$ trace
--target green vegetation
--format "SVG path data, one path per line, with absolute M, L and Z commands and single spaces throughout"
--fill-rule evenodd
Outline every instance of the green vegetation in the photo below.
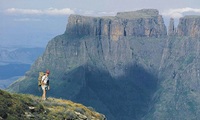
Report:
M 141 10 L 129 12 L 119 12 L 117 15 L 117 17 L 129 19 L 140 18 L 151 18 L 155 16 L 158 16 L 158 11 L 153 9 L 143 9 Z
M 96 112 L 92 109 L 84 106 L 81 104 L 71 102 L 73 101 L 58 99 L 52 98 L 48 98 L 48 100 L 44 101 L 42 101 L 40 97 L 35 96 L 26 94 L 15 94 L 9 93 L 5 91 L 0 90 L 0 119 L 14 120 L 33 119 L 41 119 L 62 120 L 79 120 L 86 119 L 103 120 L 105 119 L 104 115 L 101 114 Z

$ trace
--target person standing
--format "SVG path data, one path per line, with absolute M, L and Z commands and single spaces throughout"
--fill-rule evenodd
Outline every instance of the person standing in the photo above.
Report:
M 42 100 L 46 100 L 47 99 L 46 94 L 47 90 L 51 89 L 50 88 L 49 81 L 49 77 L 48 77 L 50 73 L 50 72 L 48 69 L 43 77 L 42 75 L 41 87 L 43 91 L 42 98 Z

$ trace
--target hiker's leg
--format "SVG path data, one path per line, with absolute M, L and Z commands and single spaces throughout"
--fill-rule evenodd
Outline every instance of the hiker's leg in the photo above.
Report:
M 46 89 L 44 89 L 44 100 L 46 100 Z
M 42 87 L 41 85 L 43 93 L 42 96 L 42 100 L 45 100 L 46 94 L 45 86 L 42 85 Z
M 45 90 L 43 88 L 42 91 L 43 89 L 42 100 L 44 100 L 45 96 L 44 97 L 45 93 Z

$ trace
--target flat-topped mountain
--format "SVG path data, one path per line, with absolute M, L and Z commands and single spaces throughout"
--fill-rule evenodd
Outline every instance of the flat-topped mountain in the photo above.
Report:
M 140 10 L 132 12 L 123 12 L 117 13 L 117 15 L 113 17 L 91 17 L 76 15 L 71 15 L 69 18 L 67 26 L 66 31 L 65 33 L 71 36 L 79 37 L 88 36 L 105 36 L 109 39 L 118 40 L 120 36 L 121 37 L 126 36 L 148 37 L 157 37 L 166 36 L 167 34 L 163 19 L 161 15 L 159 15 L 157 10 L 152 10 L 147 9 L 143 10 Z
M 173 19 L 171 19 L 168 30 L 168 34 L 162 17 L 157 10 L 151 9 L 138 10 L 138 11 L 119 13 L 115 16 L 101 17 L 97 17 L 74 15 L 69 17 L 65 33 L 57 36 L 49 42 L 43 55 L 37 59 L 25 76 L 11 85 L 8 90 L 13 92 L 28 93 L 39 95 L 40 93 L 37 89 L 37 79 L 39 71 L 44 71 L 47 69 L 51 70 L 50 79 L 51 88 L 49 95 L 55 97 L 69 99 L 73 101 L 83 103 L 84 105 L 91 106 L 100 112 L 106 115 L 109 120 L 150 120 L 171 119 L 175 120 L 188 119 L 200 119 L 200 115 L 196 114 L 200 112 L 200 87 L 199 89 L 200 52 L 199 29 L 200 23 L 197 16 L 183 17 L 176 28 L 174 25 Z

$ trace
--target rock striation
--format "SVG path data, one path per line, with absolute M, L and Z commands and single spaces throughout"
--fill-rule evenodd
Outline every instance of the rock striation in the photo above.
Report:
M 200 16 L 196 16 L 192 15 L 194 16 L 186 16 L 179 19 L 179 23 L 177 28 L 174 27 L 174 21 L 172 17 L 170 20 L 170 22 L 168 30 L 168 35 L 171 36 L 172 36 L 176 35 L 181 37 L 182 36 L 189 36 L 195 38 L 199 38 L 200 36 Z
M 166 29 L 162 16 L 160 15 L 159 14 L 158 10 L 150 9 L 142 9 L 144 10 L 140 10 L 131 12 L 123 12 L 117 13 L 117 15 L 113 17 L 88 17 L 77 15 L 70 15 L 65 33 L 72 36 L 79 36 L 79 37 L 91 35 L 89 36 L 105 36 L 110 39 L 114 40 L 118 40 L 120 36 L 127 36 L 148 37 L 163 37 L 167 35 Z
M 168 36 L 175 36 L 177 33 L 174 23 L 174 19 L 172 18 L 170 18 L 170 20 L 168 30 Z

